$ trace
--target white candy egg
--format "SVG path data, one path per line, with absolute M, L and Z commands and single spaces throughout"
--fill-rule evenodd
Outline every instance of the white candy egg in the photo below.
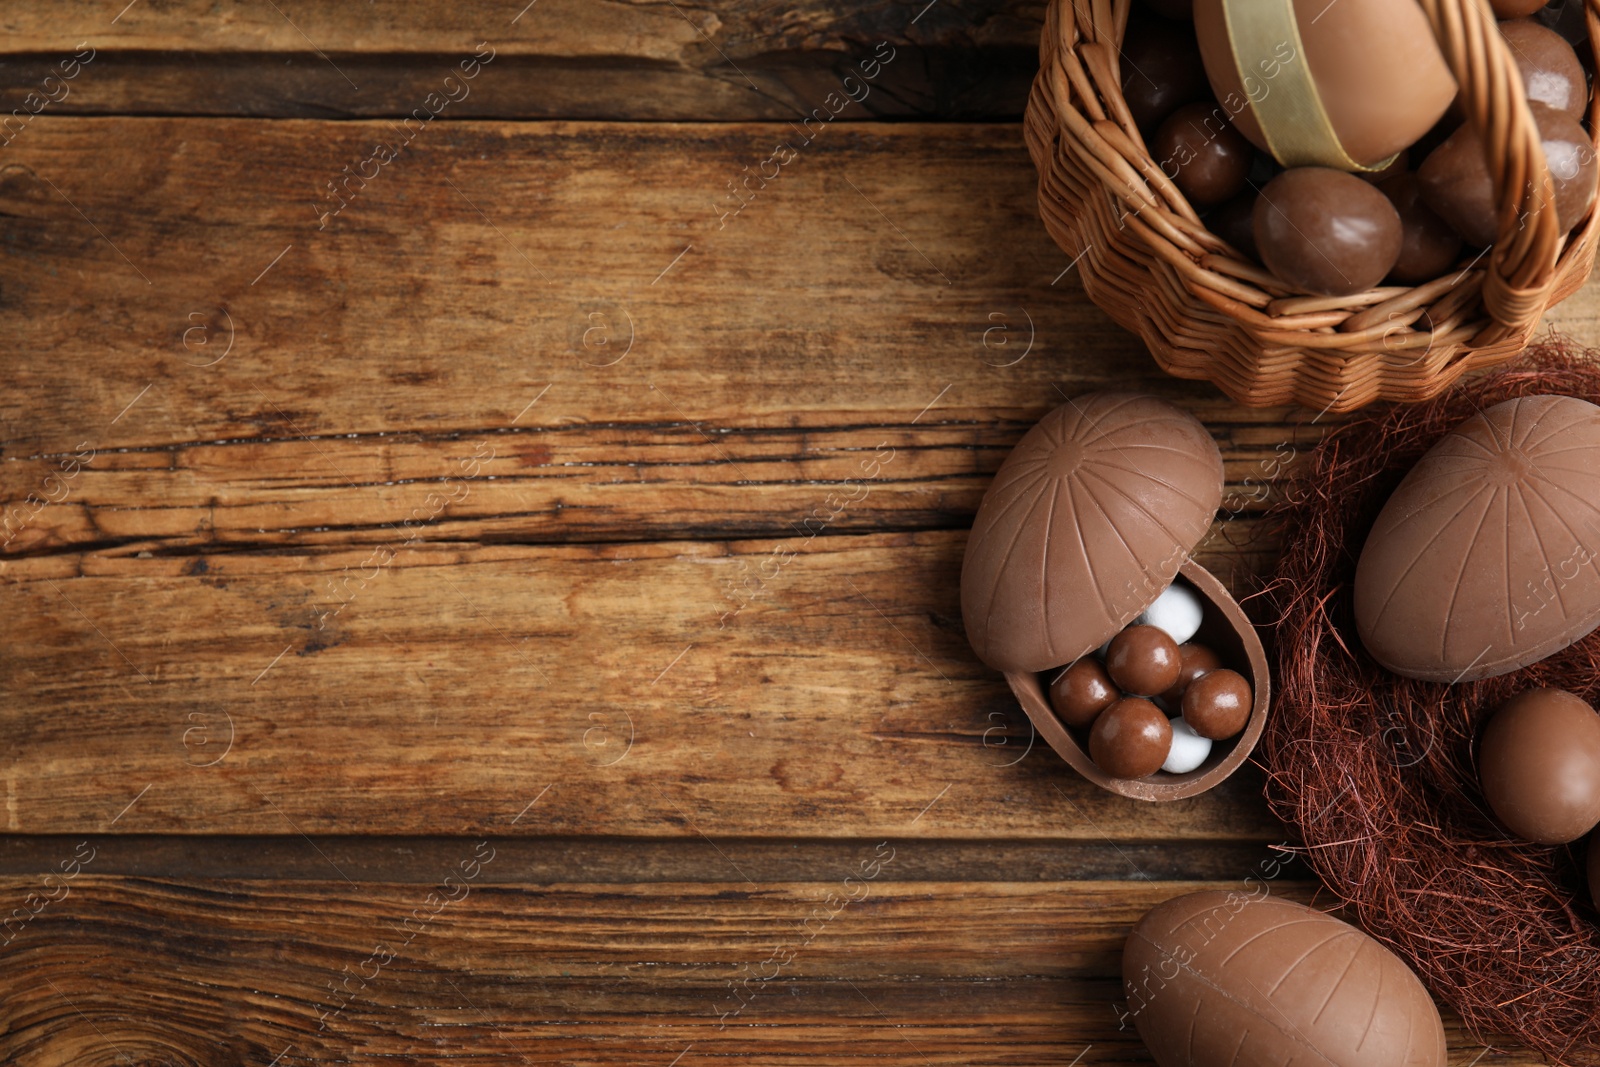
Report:
M 1175 581 L 1135 620 L 1135 624 L 1144 624 L 1154 626 L 1164 631 L 1179 645 L 1189 641 L 1199 629 L 1203 618 L 1203 609 L 1201 601 L 1191 588 Z
M 1171 746 L 1166 760 L 1162 766 L 1162 770 L 1176 774 L 1186 773 L 1199 767 L 1209 755 L 1213 742 L 1209 739 L 1199 735 L 1180 717 L 1171 720 L 1172 734 Z

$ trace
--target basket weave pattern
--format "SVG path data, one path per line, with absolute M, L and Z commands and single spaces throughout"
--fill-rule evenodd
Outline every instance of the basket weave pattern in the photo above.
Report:
M 1522 83 L 1485 0 L 1420 0 L 1458 84 L 1469 122 L 1485 136 L 1500 211 L 1497 243 L 1471 263 L 1418 287 L 1381 287 L 1345 297 L 1314 296 L 1293 290 L 1216 237 L 1151 155 L 1120 94 L 1120 43 L 1126 30 L 1131 0 L 1051 0 L 1041 40 L 1041 68 L 1032 87 L 1023 130 L 1040 179 L 1039 207 L 1050 236 L 1075 260 L 1090 299 L 1145 342 L 1163 369 L 1177 377 L 1210 380 L 1238 402 L 1255 405 L 1295 403 L 1329 411 L 1350 411 L 1377 400 L 1420 401 L 1436 395 L 1467 371 L 1506 361 L 1524 348 L 1547 308 L 1578 290 L 1593 269 L 1598 211 L 1564 237 L 1558 230 L 1549 175 Z M 1600 49 L 1600 0 L 1587 0 L 1589 48 Z M 1599 113 L 1593 99 L 1586 120 L 1593 139 Z

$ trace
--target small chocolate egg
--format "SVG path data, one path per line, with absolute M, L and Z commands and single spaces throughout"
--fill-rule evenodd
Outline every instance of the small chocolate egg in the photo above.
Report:
M 1131 625 L 1113 638 L 1106 653 L 1106 668 L 1113 682 L 1130 695 L 1150 697 L 1165 691 L 1177 681 L 1181 670 L 1181 658 L 1177 643 L 1165 632 L 1151 625 Z
M 1249 682 L 1237 672 L 1224 668 L 1211 671 L 1199 677 L 1187 687 L 1182 700 L 1182 717 L 1199 735 L 1216 740 L 1230 738 L 1242 731 L 1248 721 L 1253 705 L 1253 693 Z
M 1473 128 L 1463 125 L 1428 156 L 1417 173 L 1423 200 L 1471 245 L 1482 247 L 1493 243 L 1496 237 L 1498 212 L 1480 137 Z M 1587 215 L 1595 197 L 1597 168 L 1595 153 L 1582 127 L 1572 116 L 1538 102 L 1528 104 L 1541 131 L 1544 152 L 1554 187 L 1558 220 L 1563 233 L 1570 230 Z
M 1448 271 L 1457 262 L 1463 247 L 1462 240 L 1452 228 L 1421 200 L 1419 181 L 1413 173 L 1401 173 L 1378 183 L 1378 188 L 1388 197 L 1400 216 L 1402 232 L 1401 251 L 1388 277 L 1395 282 L 1412 285 L 1431 281 Z
M 1250 259 L 1259 261 L 1253 230 L 1253 210 L 1257 195 L 1254 190 L 1248 190 L 1209 212 L 1205 219 L 1208 230 Z
M 1172 728 L 1167 716 L 1150 701 L 1137 697 L 1124 697 L 1102 712 L 1090 730 L 1089 751 L 1094 763 L 1110 775 L 1123 778 L 1142 778 L 1158 771 L 1168 757 L 1172 740 Z
M 1374 287 L 1389 273 L 1399 255 L 1402 241 L 1402 227 L 1396 209 L 1379 190 L 1351 174 L 1323 167 L 1301 167 L 1287 170 L 1265 186 L 1254 208 L 1254 233 L 1263 264 L 1285 283 L 1311 292 L 1329 295 L 1351 295 Z
M 1136 124 L 1144 131 L 1153 130 L 1180 106 L 1209 97 L 1210 91 L 1192 27 L 1162 19 L 1148 18 L 1130 23 L 1120 56 L 1120 78 L 1123 98 Z
M 1172 687 L 1160 694 L 1161 700 L 1174 707 L 1180 706 L 1182 697 L 1189 685 L 1201 676 L 1223 666 L 1220 657 L 1207 646 L 1193 643 L 1187 643 L 1180 646 L 1180 671 L 1178 680 Z
M 1600 717 L 1586 702 L 1571 693 L 1553 689 L 1531 689 L 1512 698 L 1495 711 L 1485 728 L 1479 745 L 1478 768 L 1483 794 L 1499 820 L 1517 836 L 1539 844 L 1557 844 L 1575 841 L 1600 823 Z
M 1541 102 L 1581 120 L 1589 96 L 1585 73 L 1574 49 L 1561 35 L 1531 19 L 1517 19 L 1499 24 L 1500 32 L 1521 74 L 1528 100 Z
M 1151 147 L 1154 161 L 1192 203 L 1204 207 L 1219 204 L 1238 194 L 1245 188 L 1252 152 L 1250 145 L 1228 120 L 1225 112 L 1213 102 L 1203 101 L 1182 106 L 1163 122 L 1157 131 Z
M 1103 665 L 1092 657 L 1084 657 L 1063 670 L 1050 685 L 1049 692 L 1050 703 L 1060 720 L 1068 726 L 1081 728 L 1088 727 L 1100 713 L 1123 695 L 1112 682 Z
M 1547 6 L 1548 0 L 1490 0 L 1490 5 L 1496 19 L 1517 19 L 1532 15 Z
M 1134 620 L 1134 624 L 1154 626 L 1164 632 L 1180 645 L 1190 640 L 1199 629 L 1204 615 L 1203 605 L 1198 596 L 1186 582 L 1174 581 Z
M 1169 755 L 1160 768 L 1168 773 L 1181 774 L 1196 770 L 1209 755 L 1213 744 L 1212 740 L 1200 735 L 1180 716 L 1171 720 L 1172 737 Z

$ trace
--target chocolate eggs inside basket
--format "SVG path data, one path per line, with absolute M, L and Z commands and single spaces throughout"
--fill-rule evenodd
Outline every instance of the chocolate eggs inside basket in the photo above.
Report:
M 1162 367 L 1178 377 L 1208 379 L 1240 402 L 1348 411 L 1380 399 L 1419 401 L 1437 394 L 1467 371 L 1505 361 L 1524 349 L 1547 307 L 1573 293 L 1589 275 L 1595 257 L 1595 114 L 1581 63 L 1593 66 L 1595 17 L 1580 1 L 1432 0 L 1193 0 L 1051 0 L 1041 40 L 1041 64 L 1025 118 L 1025 134 L 1039 177 L 1040 214 L 1096 304 L 1144 340 Z

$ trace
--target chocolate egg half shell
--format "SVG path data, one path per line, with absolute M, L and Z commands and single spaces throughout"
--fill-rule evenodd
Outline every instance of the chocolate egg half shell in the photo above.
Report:
M 1533 396 L 1507 401 L 1471 417 L 1440 439 L 1405 476 L 1381 511 L 1361 551 L 1355 574 L 1353 601 L 1358 634 L 1370 654 L 1384 666 L 1406 677 L 1451 683 L 1491 677 L 1525 666 L 1564 648 L 1600 625 L 1600 407 L 1570 396 Z
M 1420 981 L 1398 957 L 1356 927 L 1304 905 L 1238 891 L 1206 891 L 1169 900 L 1146 913 L 1130 934 L 1123 953 L 1125 1009 L 1159 1067 L 1227 1067 L 1231 1065 L 1316 1065 L 1328 1067 L 1445 1067 L 1447 1051 L 1440 1015 Z
M 1007 671 L 1043 671 L 1072 662 L 1118 632 L 1160 594 L 1209 527 L 1221 502 L 1223 467 L 1217 446 L 1203 425 L 1191 415 L 1156 398 L 1123 392 L 1084 395 L 1050 412 L 1025 435 L 999 469 L 978 510 L 964 558 L 961 581 L 962 612 L 967 636 L 978 656 L 990 666 Z

